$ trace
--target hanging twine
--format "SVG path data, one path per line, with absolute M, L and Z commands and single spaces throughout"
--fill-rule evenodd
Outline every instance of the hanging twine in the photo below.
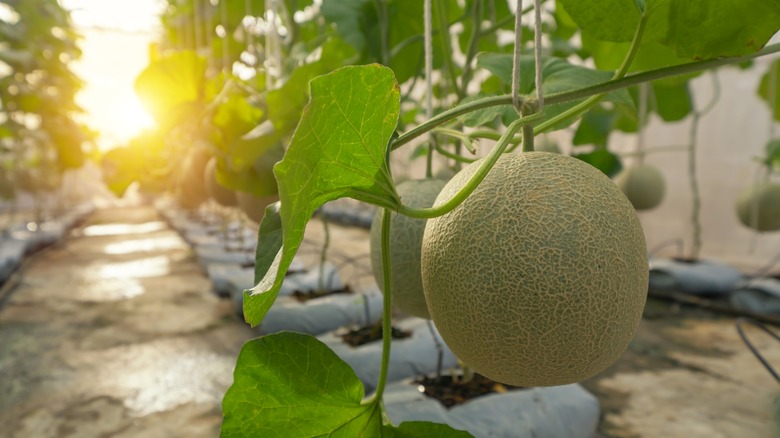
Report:
M 512 84 L 512 103 L 518 113 L 521 111 L 519 100 L 520 74 L 520 60 L 522 40 L 522 18 L 523 0 L 517 0 L 516 10 L 515 27 L 514 52 L 513 57 Z
M 537 112 L 542 112 L 544 105 L 544 99 L 542 87 L 543 79 L 542 46 L 542 31 L 541 4 L 542 0 L 534 0 L 534 47 L 535 69 L 535 83 L 537 102 Z M 513 61 L 512 84 L 512 104 L 519 113 L 521 109 L 520 104 L 519 91 L 521 79 L 520 76 L 520 60 L 522 44 L 522 22 L 523 0 L 518 0 L 516 7 L 514 52 Z
M 544 107 L 544 99 L 542 87 L 543 78 L 542 51 L 542 30 L 541 7 L 541 0 L 535 0 L 534 10 L 535 14 L 535 79 L 537 95 L 537 112 L 542 112 Z

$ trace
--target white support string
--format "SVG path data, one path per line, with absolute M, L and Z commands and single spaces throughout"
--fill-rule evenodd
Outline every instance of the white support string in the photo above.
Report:
M 432 94 L 433 86 L 432 73 L 433 69 L 432 30 L 432 0 L 424 0 L 424 39 L 425 61 L 426 98 L 426 116 L 430 119 L 433 115 L 433 105 Z
M 228 33 L 228 23 L 227 4 L 227 0 L 220 0 L 221 20 L 221 25 L 223 29 L 222 44 L 223 71 L 227 73 L 232 73 L 232 69 L 229 65 L 230 61 L 228 50 L 229 46 Z
M 542 0 L 535 0 L 534 8 L 535 14 L 535 48 L 535 86 L 537 94 L 537 112 L 542 112 L 544 107 L 544 99 L 542 87 L 543 78 L 542 51 L 542 30 L 541 7 Z
M 254 30 L 252 25 L 252 28 L 245 27 L 244 30 L 247 36 L 247 46 L 251 54 L 255 55 L 254 38 Z M 245 0 L 245 15 L 254 18 L 252 9 L 251 0 Z
M 768 88 L 767 92 L 770 108 L 769 131 L 769 140 L 773 139 L 775 135 L 776 122 L 774 118 L 777 111 L 778 91 L 778 77 L 780 74 L 778 71 L 778 65 L 780 65 L 780 61 L 772 63 L 770 68 L 769 75 Z
M 520 78 L 520 59 L 522 39 L 522 20 L 523 0 L 517 0 L 515 26 L 514 52 L 513 59 L 512 82 L 512 101 L 513 105 L 518 112 L 520 112 L 519 94 Z

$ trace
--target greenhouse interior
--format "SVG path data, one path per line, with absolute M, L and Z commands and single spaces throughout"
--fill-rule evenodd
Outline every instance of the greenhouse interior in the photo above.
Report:
M 780 437 L 780 0 L 0 0 L 0 438 L 258 437 L 751 438 Z

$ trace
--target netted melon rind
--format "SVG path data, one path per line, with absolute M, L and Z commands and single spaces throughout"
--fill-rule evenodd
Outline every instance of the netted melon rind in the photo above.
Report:
M 420 264 L 420 252 L 426 220 L 412 218 L 394 213 L 391 222 L 390 246 L 391 264 L 391 285 L 394 307 L 410 315 L 430 319 L 422 287 Z M 437 196 L 447 181 L 436 179 L 408 180 L 397 185 L 396 189 L 404 205 L 415 208 L 426 208 L 432 206 Z M 371 253 L 371 263 L 374 277 L 382 290 L 383 280 L 381 258 L 381 227 L 382 209 L 378 209 L 372 222 L 370 243 Z
M 624 170 L 615 177 L 615 182 L 632 204 L 636 210 L 648 210 L 654 208 L 660 204 L 663 199 L 665 192 L 665 183 L 662 174 L 654 167 L 646 165 L 637 165 Z
M 742 192 L 737 201 L 737 212 L 740 222 L 747 227 L 762 232 L 780 230 L 780 184 L 767 182 L 749 188 Z
M 428 221 L 423 238 L 422 269 L 424 289 L 431 316 L 446 343 L 461 360 L 476 371 L 499 382 L 522 386 L 552 386 L 581 381 L 605 369 L 621 355 L 634 335 L 642 314 L 647 294 L 648 270 L 645 238 L 634 208 L 614 183 L 592 166 L 571 157 L 541 152 L 503 156 L 476 190 L 462 205 L 446 215 Z M 477 168 L 478 162 L 465 168 L 450 181 L 436 200 L 436 205 L 443 203 L 460 189 Z

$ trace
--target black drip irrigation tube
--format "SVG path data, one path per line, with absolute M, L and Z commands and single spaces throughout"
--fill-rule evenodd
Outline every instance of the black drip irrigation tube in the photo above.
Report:
M 774 378 L 780 384 L 780 376 L 774 368 L 758 350 L 749 339 L 745 333 L 743 326 L 746 325 L 751 325 L 761 330 L 779 342 L 780 342 L 780 336 L 761 322 L 748 318 L 738 318 L 735 323 L 738 334 L 747 347 Z

